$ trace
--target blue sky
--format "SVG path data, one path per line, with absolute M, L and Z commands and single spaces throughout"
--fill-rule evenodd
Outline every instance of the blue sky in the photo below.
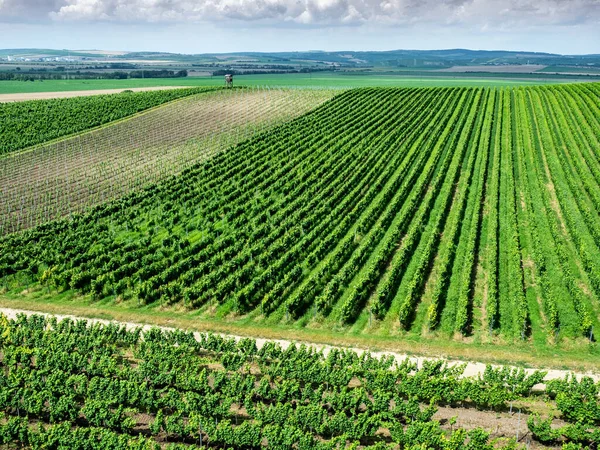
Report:
M 495 49 L 541 51 L 568 54 L 600 53 L 600 0 L 294 0 L 0 0 L 0 48 L 18 48 L 37 47 L 50 48 L 163 51 L 190 53 L 250 51 L 339 50 L 439 49 L 444 48 Z

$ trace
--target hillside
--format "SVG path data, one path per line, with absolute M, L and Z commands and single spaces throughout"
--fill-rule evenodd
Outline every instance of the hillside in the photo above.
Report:
M 88 88 L 108 82 L 137 86 L 169 84 L 179 86 L 208 81 L 215 82 L 212 78 L 231 73 L 245 80 L 281 75 L 288 85 L 292 85 L 296 75 L 307 75 L 308 83 L 319 85 L 311 81 L 313 73 L 315 78 L 345 75 L 371 77 L 367 86 L 379 85 L 373 77 L 385 76 L 398 78 L 397 83 L 408 77 L 445 79 L 460 78 L 471 79 L 475 76 L 503 80 L 537 80 L 538 84 L 555 81 L 599 81 L 600 57 L 596 55 L 566 55 L 525 51 L 492 51 L 461 49 L 434 50 L 340 51 L 252 52 L 185 54 L 155 52 L 108 52 L 98 51 L 76 52 L 36 49 L 0 49 L 0 79 L 13 82 L 0 82 L 0 92 L 12 93 L 43 90 L 47 88 L 65 90 L 63 84 L 75 86 L 86 81 Z M 357 86 L 353 80 L 347 80 L 345 85 Z M 271 84 L 268 80 L 258 85 Z M 32 84 L 26 81 L 37 81 Z
M 162 52 L 112 51 L 59 50 L 39 49 L 0 49 L 0 56 L 35 60 L 41 58 L 61 58 L 65 60 L 94 60 L 117 63 L 130 60 L 143 61 L 211 62 L 218 63 L 222 61 L 244 59 L 246 63 L 299 64 L 304 65 L 318 63 L 335 63 L 346 66 L 389 65 L 393 62 L 413 67 L 416 61 L 421 65 L 440 65 L 449 66 L 453 65 L 510 64 L 526 64 L 528 60 L 533 64 L 575 65 L 600 64 L 600 54 L 580 55 L 568 55 L 528 51 L 485 50 L 459 49 L 421 50 L 400 49 L 380 51 L 359 51 L 351 50 L 329 51 L 253 52 L 184 54 Z

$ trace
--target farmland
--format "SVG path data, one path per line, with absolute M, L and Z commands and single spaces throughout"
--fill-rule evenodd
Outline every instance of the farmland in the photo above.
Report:
M 185 92 L 185 98 L 126 120 L 68 138 L 40 145 L 0 159 L 0 207 L 3 213 L 0 217 L 0 235 L 45 222 L 51 219 L 82 211 L 89 207 L 114 199 L 175 174 L 245 139 L 307 112 L 333 96 L 334 92 L 327 90 L 302 91 L 296 90 L 262 89 L 209 90 L 205 88 L 184 89 L 170 97 L 176 98 Z M 21 142 L 29 142 L 39 135 L 35 126 L 30 130 L 18 126 L 5 128 L 5 146 L 8 152 L 19 149 Z M 79 114 L 86 100 L 71 98 L 68 119 L 52 121 L 58 125 L 72 118 L 80 118 L 73 127 L 88 127 L 94 123 Z M 33 104 L 60 111 L 64 100 L 8 104 L 6 110 L 12 110 L 13 117 L 20 117 L 19 112 Z M 126 93 L 105 98 L 113 103 L 135 101 Z M 111 114 L 112 119 L 121 117 L 120 110 L 112 108 L 101 100 L 100 105 Z M 94 117 L 98 97 L 87 98 L 90 117 Z M 31 123 L 44 123 L 34 116 Z M 68 128 L 60 127 L 61 132 Z
M 582 374 L 557 379 L 543 368 L 599 372 L 600 286 L 600 83 L 541 86 L 493 85 L 297 89 L 264 87 L 226 89 L 211 87 L 5 104 L 0 161 L 0 306 L 13 311 L 10 319 L 0 313 L 0 447 L 7 448 L 205 449 L 212 448 L 384 449 L 427 448 L 440 449 L 595 448 L 600 439 L 600 382 Z M 535 366 L 543 370 L 490 366 L 476 374 L 465 372 L 472 365 L 443 362 L 439 358 Z M 118 320 L 109 324 L 14 312 L 17 308 Z M 143 322 L 169 326 L 165 329 L 136 326 Z M 430 356 L 416 362 L 398 354 Z M 394 352 L 377 356 L 359 349 Z M 327 346 L 294 345 L 296 340 Z
M 488 367 L 478 378 L 462 377 L 464 366 L 447 366 L 441 361 L 430 361 L 419 367 L 407 360 L 403 361 L 334 349 L 325 354 L 310 347 L 264 342 L 260 347 L 253 339 L 236 340 L 209 333 L 195 334 L 178 330 L 128 328 L 114 324 L 102 325 L 70 320 L 19 315 L 12 321 L 0 316 L 1 379 L 0 414 L 0 444 L 9 447 L 53 448 L 60 445 L 72 448 L 126 449 L 269 448 L 329 449 L 350 448 L 373 449 L 407 448 L 419 444 L 419 448 L 488 450 L 517 448 L 515 440 L 526 435 L 527 448 L 555 448 L 556 443 L 566 443 L 566 450 L 597 442 L 600 419 L 598 397 L 600 386 L 588 378 L 569 378 L 548 381 L 542 393 L 531 391 L 545 377 L 545 372 Z M 510 423 L 491 432 L 461 419 L 443 419 L 444 414 L 454 414 L 469 407 L 491 427 L 499 418 Z M 557 421 L 548 412 L 560 414 L 563 420 Z M 513 408 L 519 411 L 517 418 L 511 415 Z
M 425 71 L 419 74 L 407 74 L 400 70 L 386 75 L 355 72 L 341 73 L 240 75 L 235 77 L 234 86 L 325 87 L 367 87 L 371 86 L 392 87 L 451 87 L 460 86 L 491 87 L 514 86 L 547 83 L 568 82 L 568 77 L 558 77 L 546 74 L 532 75 L 527 79 L 521 74 L 459 74 L 440 73 L 435 76 L 428 75 Z M 52 80 L 41 82 L 3 81 L 0 85 L 0 94 L 78 91 L 84 90 L 121 89 L 162 86 L 211 87 L 223 85 L 223 77 L 192 77 L 176 79 L 168 78 L 116 80 Z
M 184 171 L 68 219 L 50 222 L 0 239 L 0 279 L 5 292 L 15 296 L 22 291 L 74 296 L 136 308 L 172 309 L 200 320 L 249 323 L 267 328 L 289 327 L 369 337 L 378 336 L 438 343 L 450 340 L 467 347 L 474 342 L 488 349 L 513 344 L 532 349 L 554 348 L 596 355 L 595 332 L 599 329 L 600 263 L 600 160 L 599 85 L 593 84 L 509 88 L 366 88 L 342 91 L 311 112 L 251 137 L 190 166 Z
M 166 102 L 208 90 L 207 88 L 189 88 L 170 91 L 166 90 L 155 92 L 129 93 L 125 95 L 107 95 L 81 99 L 37 101 L 29 101 L 10 104 L 0 104 L 0 118 L 2 125 L 0 132 L 0 155 L 31 146 L 123 118 Z

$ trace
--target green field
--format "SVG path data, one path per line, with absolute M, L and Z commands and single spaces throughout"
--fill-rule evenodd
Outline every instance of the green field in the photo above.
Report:
M 446 354 L 493 357 L 514 350 L 515 359 L 543 364 L 584 365 L 598 369 L 599 350 L 595 341 L 600 322 L 600 195 L 600 111 L 598 83 L 541 87 L 365 88 L 344 91 L 306 115 L 240 143 L 175 176 L 77 216 L 0 238 L 0 284 L 5 292 L 5 304 L 37 300 L 42 308 L 56 292 L 64 305 L 98 305 L 110 311 L 170 314 L 215 328 L 232 326 L 281 331 L 281 335 L 337 336 L 373 342 L 397 341 L 399 347 L 408 348 L 415 342 Z
M 475 78 L 471 76 L 467 77 L 456 76 L 426 77 L 382 75 L 332 74 L 315 73 L 311 74 L 240 75 L 235 77 L 234 81 L 235 85 L 255 86 L 344 87 L 378 86 L 403 87 L 426 87 L 482 86 L 495 87 L 529 85 L 559 82 L 562 80 L 520 79 L 514 76 Z M 222 77 L 190 77 L 186 78 L 146 79 L 112 80 L 52 80 L 40 82 L 6 81 L 0 81 L 0 94 L 71 91 L 107 89 L 124 89 L 136 87 L 167 86 L 220 86 L 224 83 Z
M 0 104 L 0 449 L 205 450 L 212 449 L 421 450 L 592 450 L 600 441 L 600 270 L 600 83 L 521 85 L 519 80 L 477 79 L 425 79 L 330 75 L 237 78 L 259 86 L 231 89 L 190 89 Z M 88 322 L 37 315 L 31 311 L 101 319 Z M 169 327 L 140 329 L 138 323 Z M 280 81 L 303 89 L 277 87 Z

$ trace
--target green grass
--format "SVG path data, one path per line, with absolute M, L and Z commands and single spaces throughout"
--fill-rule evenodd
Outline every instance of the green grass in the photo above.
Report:
M 0 295 L 0 308 L 30 310 L 53 314 L 59 314 L 179 328 L 189 330 L 218 332 L 255 338 L 280 339 L 345 347 L 368 349 L 372 351 L 390 351 L 408 355 L 418 355 L 460 361 L 475 361 L 502 365 L 506 364 L 538 368 L 597 372 L 600 368 L 597 345 L 585 348 L 566 345 L 533 347 L 525 343 L 506 344 L 471 342 L 461 342 L 439 337 L 413 335 L 400 339 L 396 337 L 353 333 L 342 334 L 327 328 L 315 329 L 301 327 L 296 323 L 265 326 L 251 319 L 231 321 L 223 318 L 210 318 L 195 311 L 185 312 L 177 307 L 165 308 L 157 304 L 140 306 L 133 301 L 115 302 L 113 297 L 95 301 L 87 295 L 81 296 L 72 291 L 58 293 L 38 287 L 22 292 L 10 291 Z
M 254 85 L 316 87 L 351 87 L 374 86 L 423 87 L 453 87 L 457 86 L 496 87 L 543 84 L 559 82 L 562 80 L 539 80 L 535 79 L 525 80 L 512 77 L 508 74 L 504 78 L 498 77 L 479 78 L 456 76 L 447 76 L 439 77 L 390 75 L 313 73 L 314 74 L 283 74 L 235 76 L 234 85 Z M 52 80 L 40 82 L 6 81 L 0 81 L 0 94 L 21 93 L 54 92 L 107 89 L 126 89 L 136 87 L 169 86 L 200 86 L 223 85 L 223 77 L 199 77 L 155 79 L 103 80 Z

